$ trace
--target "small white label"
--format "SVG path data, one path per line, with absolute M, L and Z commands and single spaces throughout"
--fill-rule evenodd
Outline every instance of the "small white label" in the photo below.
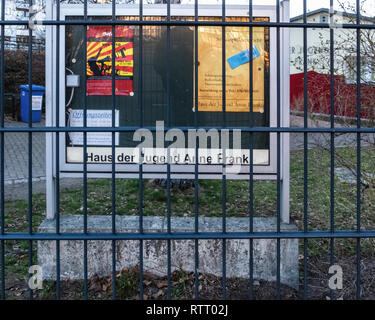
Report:
M 87 110 L 87 127 L 112 127 L 112 110 L 91 110 Z M 87 145 L 103 145 L 108 146 L 112 145 L 112 132 L 88 132 L 87 135 Z M 83 109 L 75 109 L 70 112 L 69 119 L 69 125 L 72 127 L 83 127 L 83 119 L 84 113 Z M 69 132 L 69 135 L 72 145 L 83 145 L 83 132 Z M 118 127 L 119 125 L 119 110 L 115 110 L 115 126 Z M 115 132 L 115 145 L 119 145 L 119 132 Z
M 41 111 L 42 109 L 42 100 L 43 96 L 34 96 L 33 94 L 32 99 L 32 110 L 35 111 Z

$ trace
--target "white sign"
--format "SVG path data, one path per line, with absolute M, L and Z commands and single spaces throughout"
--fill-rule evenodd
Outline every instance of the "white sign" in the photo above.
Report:
M 87 110 L 87 127 L 112 127 L 112 110 Z M 87 132 L 87 145 L 95 145 L 108 146 L 112 145 L 112 132 Z M 84 113 L 83 109 L 75 109 L 70 112 L 69 117 L 69 122 L 68 126 L 73 127 L 83 127 L 83 117 Z M 72 145 L 83 145 L 83 132 L 70 132 L 69 136 Z M 115 110 L 115 126 L 118 127 L 119 125 L 119 110 Z M 119 134 L 117 131 L 115 134 L 115 145 L 119 145 Z
M 33 95 L 32 98 L 32 110 L 35 111 L 41 111 L 42 109 L 42 100 L 43 96 L 41 96 Z
M 137 148 L 128 148 L 122 147 L 115 150 L 116 163 L 131 164 L 168 164 L 195 164 L 195 149 L 187 148 L 169 148 L 169 155 L 167 148 L 142 148 L 143 159 L 141 160 L 139 154 L 140 150 Z M 250 154 L 249 150 L 241 149 L 227 149 L 225 152 L 221 149 L 198 149 L 198 163 L 203 165 L 206 164 L 221 164 L 225 163 L 229 165 L 250 165 Z M 112 152 L 111 148 L 87 148 L 87 163 L 112 163 Z M 67 162 L 78 163 L 83 163 L 83 147 L 68 147 L 67 158 Z M 269 161 L 269 150 L 253 149 L 254 154 L 253 165 L 267 165 Z

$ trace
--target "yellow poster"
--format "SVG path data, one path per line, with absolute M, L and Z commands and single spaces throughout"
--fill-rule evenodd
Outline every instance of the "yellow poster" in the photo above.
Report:
M 226 27 L 225 38 L 226 47 L 225 58 L 226 88 L 226 93 L 225 110 L 228 112 L 250 112 L 250 98 L 249 89 L 250 85 L 249 76 L 249 61 L 253 61 L 253 112 L 264 112 L 264 83 L 265 61 L 268 61 L 268 54 L 265 50 L 265 29 L 262 27 L 253 27 L 253 59 L 249 58 L 249 28 L 243 27 Z M 222 27 L 198 27 L 198 111 L 203 111 L 220 112 L 223 110 L 222 91 Z

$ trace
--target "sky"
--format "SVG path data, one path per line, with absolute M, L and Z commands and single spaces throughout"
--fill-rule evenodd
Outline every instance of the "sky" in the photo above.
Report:
M 312 11 L 316 9 L 324 7 L 325 8 L 329 8 L 330 4 L 330 0 L 307 0 L 307 10 Z M 290 0 L 290 16 L 293 17 L 297 15 L 303 14 L 303 0 Z M 375 0 L 366 0 L 364 3 L 363 8 L 367 13 L 367 15 L 375 16 Z M 339 3 L 349 4 L 355 6 L 355 0 L 346 0 L 338 1 L 334 0 L 334 9 L 339 11 L 343 11 Z M 365 15 L 363 11 L 360 13 Z
M 330 0 L 307 0 L 307 11 L 312 11 L 319 8 L 329 8 L 330 4 Z M 298 15 L 303 14 L 303 0 L 290 0 L 290 18 Z M 366 15 L 375 16 L 375 0 L 360 0 L 365 3 L 363 7 L 367 13 Z M 334 0 L 334 10 L 344 11 L 340 7 L 339 3 L 348 3 L 355 6 L 356 0 Z M 260 5 L 258 4 L 269 5 L 277 3 L 275 0 L 253 0 L 253 5 Z M 226 4 L 247 4 L 250 2 L 247 0 L 226 0 Z M 199 0 L 199 4 L 221 4 L 221 0 Z M 182 0 L 182 3 L 194 3 L 194 1 L 190 0 Z M 365 14 L 362 11 L 361 14 Z
M 330 4 L 330 0 L 307 0 L 307 11 L 312 11 L 321 8 L 329 8 Z M 290 0 L 290 17 L 294 17 L 303 14 L 303 0 Z M 375 0 L 360 0 L 361 4 L 362 2 L 364 11 L 361 11 L 362 16 L 363 15 L 375 17 Z M 351 4 L 355 9 L 356 0 L 333 0 L 334 5 L 334 9 L 339 11 L 343 11 L 341 7 L 340 8 L 340 3 Z M 276 3 L 276 0 L 253 0 L 253 5 L 271 5 Z M 227 5 L 236 4 L 242 4 L 247 5 L 249 4 L 249 0 L 225 0 Z M 223 0 L 198 0 L 200 4 L 221 4 Z M 194 4 L 195 0 L 181 0 L 182 4 Z M 134 1 L 138 4 L 138 0 Z M 148 1 L 144 0 L 144 4 Z M 13 0 L 7 0 L 10 1 L 15 1 Z M 1 2 L 0 7 L 1 9 Z

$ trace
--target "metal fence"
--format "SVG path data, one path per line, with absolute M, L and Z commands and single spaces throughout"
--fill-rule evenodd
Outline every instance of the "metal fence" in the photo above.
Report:
M 308 299 L 307 280 L 308 267 L 307 262 L 308 239 L 319 238 L 330 239 L 330 261 L 333 265 L 335 260 L 334 246 L 335 240 L 344 238 L 356 239 L 357 270 L 356 279 L 356 297 L 361 298 L 361 238 L 375 238 L 375 230 L 361 230 L 361 133 L 375 133 L 375 129 L 371 127 L 361 128 L 360 115 L 361 111 L 360 68 L 361 61 L 360 44 L 360 29 L 375 29 L 375 24 L 360 24 L 360 1 L 356 0 L 357 10 L 355 24 L 342 24 L 340 28 L 356 30 L 357 52 L 357 127 L 345 128 L 335 128 L 334 101 L 334 28 L 330 29 L 330 41 L 331 107 L 330 128 L 308 128 L 307 91 L 307 30 L 311 28 L 331 28 L 330 23 L 308 23 L 306 1 L 303 0 L 303 23 L 280 22 L 280 0 L 275 0 L 277 22 L 253 22 L 253 2 L 249 0 L 249 22 L 228 22 L 225 15 L 226 1 L 222 0 L 222 21 L 199 21 L 198 16 L 198 0 L 195 0 L 195 15 L 193 21 L 180 21 L 171 19 L 171 4 L 167 1 L 167 19 L 163 21 L 147 21 L 143 19 L 143 3 L 139 3 L 139 20 L 121 21 L 116 19 L 116 3 L 112 0 L 112 16 L 110 20 L 88 20 L 88 0 L 84 1 L 84 20 L 60 20 L 60 2 L 57 1 L 57 19 L 41 22 L 45 26 L 52 26 L 56 28 L 57 45 L 59 47 L 60 27 L 71 24 L 86 26 L 93 25 L 104 25 L 111 26 L 114 35 L 116 25 L 139 25 L 139 37 L 142 39 L 142 26 L 156 25 L 167 27 L 167 56 L 170 49 L 170 27 L 180 25 L 193 27 L 195 31 L 195 47 L 198 48 L 197 36 L 198 26 L 215 26 L 222 27 L 222 93 L 222 125 L 219 130 L 226 128 L 225 31 L 228 26 L 250 27 L 250 57 L 252 56 L 253 44 L 252 27 L 262 27 L 276 28 L 277 60 L 277 91 L 273 94 L 277 95 L 277 127 L 255 127 L 251 118 L 246 131 L 251 134 L 258 132 L 277 133 L 277 232 L 254 232 L 253 225 L 254 212 L 253 207 L 253 196 L 254 178 L 253 166 L 250 166 L 249 183 L 249 232 L 228 232 L 226 228 L 226 176 L 222 175 L 222 232 L 199 232 L 198 225 L 199 210 L 198 177 L 198 163 L 195 164 L 194 194 L 195 204 L 195 232 L 177 233 L 171 231 L 171 172 L 169 163 L 167 173 L 167 232 L 149 233 L 143 231 L 143 165 L 139 164 L 139 233 L 116 233 L 116 163 L 112 160 L 112 233 L 89 233 L 87 222 L 87 160 L 85 156 L 83 167 L 83 208 L 84 224 L 83 233 L 61 233 L 60 228 L 59 139 L 56 139 L 56 233 L 43 233 L 33 232 L 32 181 L 33 155 L 32 144 L 32 134 L 36 132 L 51 132 L 57 136 L 71 130 L 59 126 L 59 111 L 55 114 L 57 126 L 43 127 L 32 127 L 32 97 L 29 95 L 29 119 L 28 128 L 4 127 L 4 47 L 4 30 L 7 25 L 28 25 L 28 21 L 5 21 L 5 0 L 2 0 L 1 24 L 0 89 L 1 103 L 0 134 L 0 160 L 1 228 L 0 232 L 1 248 L 1 298 L 6 299 L 5 284 L 5 240 L 27 240 L 29 245 L 29 266 L 33 264 L 33 246 L 36 241 L 56 240 L 56 299 L 61 298 L 60 276 L 60 240 L 75 240 L 84 242 L 84 298 L 88 299 L 87 256 L 87 244 L 89 240 L 112 240 L 112 297 L 116 300 L 116 240 L 138 240 L 140 244 L 140 261 L 139 298 L 143 300 L 143 241 L 148 240 L 166 240 L 168 245 L 168 298 L 171 299 L 171 241 L 191 239 L 195 241 L 195 297 L 199 299 L 198 264 L 198 241 L 206 239 L 222 239 L 222 298 L 226 299 L 226 261 L 227 239 L 249 239 L 250 248 L 249 299 L 254 298 L 253 277 L 253 249 L 255 239 L 277 239 L 277 249 L 276 297 L 280 299 L 280 239 L 299 239 L 303 241 L 304 255 L 303 271 L 304 277 L 304 296 Z M 4 185 L 4 134 L 25 131 L 28 135 L 28 168 L 29 172 L 28 187 L 28 232 L 11 233 L 5 232 Z M 289 127 L 281 127 L 280 98 L 281 94 L 280 75 L 280 32 L 281 28 L 303 28 L 304 68 L 304 124 L 303 128 Z M 281 134 L 290 132 L 304 134 L 304 191 L 303 200 L 304 206 L 304 230 L 292 232 L 281 232 L 280 168 L 281 170 L 280 142 Z M 308 133 L 328 133 L 331 137 L 331 148 L 330 229 L 326 231 L 308 231 Z M 335 192 L 334 176 L 335 156 L 335 133 L 351 133 L 357 135 L 357 178 L 356 185 L 357 195 L 356 230 L 335 230 L 334 220 Z M 112 127 L 95 129 L 112 133 L 112 158 L 115 159 L 115 133 L 130 131 L 125 127 L 115 127 L 115 117 L 112 116 Z M 32 82 L 32 29 L 29 28 L 29 48 L 28 72 L 29 86 Z M 84 134 L 84 155 L 87 149 L 87 132 L 96 131 L 87 127 L 87 104 L 84 108 L 84 126 L 81 130 Z M 115 90 L 115 68 L 112 68 L 112 111 L 114 116 L 116 99 Z M 139 95 L 139 128 L 143 127 L 143 106 L 142 95 Z M 115 37 L 112 37 L 112 65 L 115 65 Z M 197 88 L 198 82 L 197 63 L 195 63 L 194 83 Z M 250 88 L 253 88 L 253 79 L 252 64 L 250 64 Z M 250 89 L 250 112 L 253 112 L 253 95 Z M 250 144 L 250 163 L 253 163 L 252 138 Z M 57 67 L 56 88 L 59 90 L 59 67 Z M 198 112 L 194 113 L 195 128 L 198 128 Z M 170 111 L 169 87 L 167 87 L 167 107 Z M 195 107 L 198 111 L 198 94 L 196 89 L 195 94 Z M 62 58 L 56 50 L 57 66 Z M 143 78 L 141 72 L 138 81 L 142 84 Z M 33 293 L 30 288 L 28 297 L 32 299 Z M 142 55 L 142 40 L 138 49 Z M 171 74 L 166 69 L 168 82 Z M 57 93 L 56 105 L 60 103 Z M 196 49 L 195 60 L 199 57 Z M 334 0 L 329 0 L 332 8 Z M 139 63 L 142 71 L 142 58 Z M 329 17 L 332 21 L 333 11 Z M 83 82 L 86 87 L 86 79 Z M 34 3 L 30 0 L 29 5 Z

